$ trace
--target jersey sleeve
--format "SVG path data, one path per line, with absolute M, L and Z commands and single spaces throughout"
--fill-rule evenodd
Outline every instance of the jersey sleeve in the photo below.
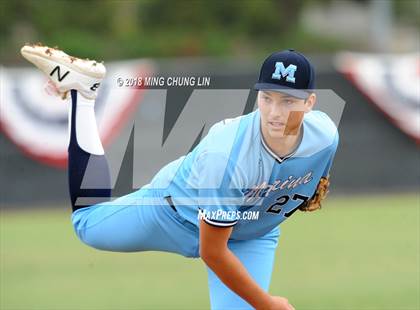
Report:
M 217 153 L 206 153 L 200 156 L 198 164 L 198 200 L 198 207 L 199 217 L 212 226 L 227 227 L 235 225 L 238 220 L 238 211 L 243 201 L 242 185 L 244 176 L 240 168 L 237 163 L 229 159 L 225 154 Z

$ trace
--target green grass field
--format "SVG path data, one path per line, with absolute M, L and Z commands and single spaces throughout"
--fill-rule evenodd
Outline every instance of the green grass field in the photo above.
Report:
M 361 309 L 365 310 L 382 309 L 419 309 L 419 276 L 420 224 L 419 195 L 376 195 L 378 196 L 331 197 L 320 212 L 309 214 L 297 213 L 287 222 L 282 225 L 282 235 L 278 249 L 270 293 L 286 296 L 297 309 Z M 188 259 L 171 254 L 150 252 L 129 254 L 101 252 L 81 244 L 73 233 L 68 209 L 63 206 L 63 211 L 42 210 L 28 211 L 3 211 L 1 218 L 1 256 L 0 309 L 9 309 L 209 309 L 205 264 L 200 259 Z

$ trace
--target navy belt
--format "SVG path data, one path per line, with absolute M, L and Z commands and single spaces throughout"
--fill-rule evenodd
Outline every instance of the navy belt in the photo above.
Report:
M 165 199 L 168 203 L 171 208 L 176 212 L 177 212 L 177 209 L 176 209 L 172 200 L 171 196 L 167 196 L 163 198 L 165 198 Z

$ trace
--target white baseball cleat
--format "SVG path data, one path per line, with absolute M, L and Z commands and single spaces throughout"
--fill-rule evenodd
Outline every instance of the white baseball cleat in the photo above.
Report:
M 97 95 L 97 90 L 106 73 L 105 65 L 92 60 L 86 60 L 70 56 L 60 50 L 37 44 L 32 45 L 28 44 L 21 48 L 22 56 L 32 63 L 46 74 L 60 94 L 64 99 L 71 89 L 75 89 L 82 95 L 88 99 L 95 99 Z

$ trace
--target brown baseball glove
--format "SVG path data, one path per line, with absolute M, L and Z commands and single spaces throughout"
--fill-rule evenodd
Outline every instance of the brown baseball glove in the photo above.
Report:
M 316 210 L 321 209 L 321 202 L 326 198 L 329 191 L 329 187 L 330 183 L 329 180 L 329 176 L 325 177 L 322 177 L 319 182 L 316 190 L 312 198 L 307 201 L 300 206 L 299 209 L 301 211 L 307 212 L 307 211 L 311 212 Z

